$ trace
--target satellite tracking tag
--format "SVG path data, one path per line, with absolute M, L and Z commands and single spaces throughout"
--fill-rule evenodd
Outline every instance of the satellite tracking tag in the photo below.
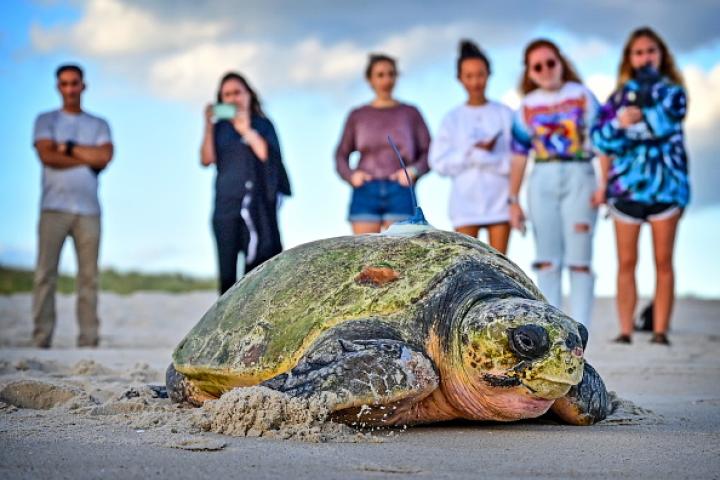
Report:
M 398 158 L 401 166 L 406 176 L 408 183 L 414 209 L 414 215 L 408 219 L 400 222 L 396 222 L 395 225 L 429 225 L 425 218 L 421 208 L 418 206 L 413 187 L 413 183 L 400 153 L 396 145 L 390 136 L 388 136 L 388 141 Z

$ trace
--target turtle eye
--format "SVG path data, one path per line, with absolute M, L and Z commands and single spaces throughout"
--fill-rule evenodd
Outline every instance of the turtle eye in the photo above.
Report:
M 550 343 L 547 331 L 538 325 L 530 324 L 514 328 L 509 328 L 508 332 L 509 348 L 520 358 L 529 360 L 539 358 L 546 354 L 549 350 Z

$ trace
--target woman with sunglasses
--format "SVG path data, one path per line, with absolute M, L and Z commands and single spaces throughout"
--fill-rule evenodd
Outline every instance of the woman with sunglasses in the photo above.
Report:
M 239 254 L 244 253 L 244 271 L 247 272 L 283 250 L 277 220 L 277 207 L 281 195 L 290 195 L 290 186 L 282 160 L 278 138 L 272 123 L 264 114 L 257 95 L 243 76 L 231 71 L 221 79 L 216 98 L 217 104 L 232 112 L 227 118 L 220 116 L 219 110 L 210 105 L 205 108 L 205 127 L 201 150 L 201 162 L 203 166 L 217 165 L 217 174 L 215 180 L 215 202 L 212 220 L 213 229 L 216 239 L 221 295 L 237 281 L 237 269 Z
M 525 215 L 518 200 L 528 155 L 534 157 L 534 167 L 529 181 L 528 194 L 528 206 L 536 247 L 536 259 L 532 267 L 537 272 L 538 286 L 551 304 L 560 308 L 562 303 L 562 272 L 565 267 L 569 270 L 570 284 L 570 312 L 577 321 L 590 326 L 594 296 L 594 275 L 592 271 L 592 244 L 597 212 L 593 199 L 597 185 L 592 161 L 593 155 L 589 132 L 598 110 L 598 103 L 592 93 L 582 84 L 577 74 L 553 42 L 543 39 L 530 42 L 524 53 L 524 69 L 520 89 L 524 97 L 513 124 L 513 155 L 510 179 L 510 218 L 513 227 L 524 230 Z
M 430 135 L 422 115 L 415 107 L 398 101 L 392 96 L 397 76 L 396 60 L 384 54 L 371 54 L 364 74 L 376 97 L 369 103 L 353 110 L 348 117 L 336 153 L 336 169 L 340 176 L 354 188 L 348 217 L 354 234 L 377 233 L 394 222 L 407 219 L 414 214 L 409 182 L 388 140 L 388 135 L 393 138 L 407 166 L 408 173 L 414 183 L 419 177 L 428 171 L 428 155 Z M 359 161 L 354 168 L 350 166 L 350 155 L 354 152 L 360 152 Z
M 450 111 L 444 118 L 437 136 L 431 145 L 429 160 L 432 169 L 442 175 L 452 177 L 453 181 L 449 206 L 451 221 L 456 231 L 476 238 L 481 228 L 487 228 L 490 245 L 502 253 L 506 253 L 510 234 L 509 211 L 507 200 L 509 192 L 510 151 L 512 110 L 500 103 L 486 99 L 485 92 L 491 70 L 488 58 L 474 43 L 465 40 L 460 42 L 460 53 L 457 62 L 457 77 L 469 96 L 466 102 Z
M 689 188 L 687 162 L 682 123 L 686 113 L 687 101 L 682 77 L 665 42 L 651 28 L 641 28 L 632 32 L 624 48 L 618 76 L 618 88 L 609 98 L 593 131 L 595 146 L 613 158 L 604 161 L 601 170 L 607 179 L 607 203 L 614 220 L 618 258 L 617 305 L 620 324 L 620 335 L 614 340 L 619 343 L 630 343 L 633 329 L 633 316 L 637 301 L 635 274 L 640 227 L 646 222 L 651 226 L 656 274 L 656 290 L 652 309 L 653 333 L 650 342 L 669 345 L 667 336 L 674 299 L 674 276 L 672 260 L 678 222 L 689 200 Z

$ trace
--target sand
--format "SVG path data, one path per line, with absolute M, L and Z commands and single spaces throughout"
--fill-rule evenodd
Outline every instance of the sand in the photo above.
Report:
M 59 318 L 53 350 L 30 349 L 29 295 L 0 296 L 0 475 L 4 478 L 129 478 L 157 475 L 187 478 L 226 476 L 249 478 L 394 478 L 403 477 L 454 478 L 547 476 L 556 478 L 605 477 L 720 478 L 720 330 L 720 302 L 685 300 L 679 301 L 669 347 L 647 344 L 647 334 L 637 335 L 631 347 L 608 343 L 616 331 L 611 301 L 598 302 L 587 356 L 617 396 L 617 410 L 609 419 L 593 427 L 572 427 L 541 420 L 508 424 L 457 422 L 435 426 L 360 432 L 327 421 L 327 409 L 320 403 L 310 404 L 261 388 L 236 390 L 198 409 L 175 405 L 157 394 L 173 347 L 216 299 L 210 292 L 184 295 L 138 294 L 129 296 L 101 295 L 102 342 L 99 349 L 74 349 L 75 328 L 73 296 L 58 297 Z

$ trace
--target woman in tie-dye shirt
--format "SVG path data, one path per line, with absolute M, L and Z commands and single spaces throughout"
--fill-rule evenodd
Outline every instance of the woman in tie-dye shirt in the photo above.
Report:
M 617 287 L 617 304 L 620 323 L 620 334 L 615 341 L 630 344 L 637 298 L 635 278 L 638 237 L 642 223 L 649 222 L 652 230 L 656 273 L 656 290 L 653 305 L 653 342 L 668 345 L 667 335 L 674 297 L 674 277 L 672 259 L 677 226 L 683 210 L 689 202 L 689 184 L 682 122 L 685 117 L 687 102 L 682 79 L 675 66 L 672 56 L 663 40 L 650 28 L 640 28 L 632 33 L 625 46 L 619 72 L 618 87 L 603 108 L 599 121 L 593 129 L 593 138 L 597 148 L 612 157 L 602 167 L 607 185 L 606 192 L 608 206 L 614 218 L 619 264 Z
M 594 96 L 580 81 L 578 76 L 553 42 L 541 39 L 528 44 L 524 57 L 525 69 L 520 89 L 524 97 L 513 124 L 513 152 L 510 181 L 510 214 L 512 227 L 524 229 L 524 213 L 518 201 L 518 197 L 528 156 L 534 158 L 534 167 L 529 181 L 528 194 L 528 206 L 536 247 L 536 259 L 532 266 L 537 274 L 538 286 L 550 303 L 560 309 L 562 301 L 562 272 L 566 267 L 570 276 L 570 310 L 573 318 L 589 327 L 594 296 L 594 275 L 592 271 L 592 244 L 597 212 L 591 200 L 597 187 L 592 163 L 593 153 L 589 138 L 589 128 L 594 122 L 599 106 Z

